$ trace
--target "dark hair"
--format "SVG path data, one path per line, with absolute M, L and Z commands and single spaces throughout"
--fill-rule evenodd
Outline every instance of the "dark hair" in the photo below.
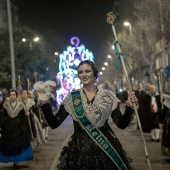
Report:
M 94 75 L 97 80 L 98 76 L 98 72 L 97 68 L 94 63 L 95 62 L 93 62 L 90 60 L 83 60 L 85 61 L 81 61 L 78 66 L 78 70 L 80 66 L 86 64 L 90 65 L 92 68 Z
M 28 96 L 28 91 L 25 89 L 23 89 L 21 93 L 23 93 L 25 90 Z
M 11 92 L 15 92 L 16 96 L 18 96 L 18 94 L 16 90 L 12 89 L 9 90 L 9 96 Z
M 139 84 L 143 84 L 143 83 L 139 81 L 138 84 L 139 86 Z

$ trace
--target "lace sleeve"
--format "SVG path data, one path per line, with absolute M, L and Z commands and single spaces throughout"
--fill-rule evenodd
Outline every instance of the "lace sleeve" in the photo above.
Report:
M 107 92 L 110 97 L 110 99 L 111 99 L 113 104 L 112 105 L 112 111 L 116 109 L 117 108 L 119 103 L 120 103 L 120 101 L 112 92 L 108 91 Z

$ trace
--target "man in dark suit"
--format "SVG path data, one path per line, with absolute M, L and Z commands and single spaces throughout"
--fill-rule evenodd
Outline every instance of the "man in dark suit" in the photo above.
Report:
M 145 117 L 144 130 L 150 131 L 151 133 L 151 140 L 159 142 L 160 140 L 160 135 L 159 120 L 159 116 L 161 113 L 162 108 L 160 99 L 160 95 L 157 91 L 156 87 L 154 85 L 150 85 L 150 89 L 148 94 L 145 94 L 143 102 L 144 103 L 143 108 L 143 112 Z
M 143 129 L 144 125 L 144 115 L 142 107 L 143 107 L 142 103 L 144 99 L 145 94 L 146 94 L 144 90 L 143 89 L 143 84 L 140 82 L 138 82 L 137 87 L 137 91 L 136 89 L 135 94 L 138 100 L 139 105 L 138 112 L 141 124 L 143 130 L 144 132 L 144 127 Z M 139 129 L 138 125 L 137 124 L 137 129 Z

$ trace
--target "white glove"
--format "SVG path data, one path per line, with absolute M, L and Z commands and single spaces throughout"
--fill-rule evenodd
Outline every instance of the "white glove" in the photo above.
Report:
M 53 87 L 54 88 L 56 86 L 56 82 L 52 81 L 49 81 L 51 80 L 45 82 L 39 81 L 41 82 L 36 82 L 33 87 L 35 87 L 33 88 L 39 92 L 38 99 L 44 101 L 46 101 L 50 99 L 50 98 L 54 98 L 53 94 L 51 92 Z

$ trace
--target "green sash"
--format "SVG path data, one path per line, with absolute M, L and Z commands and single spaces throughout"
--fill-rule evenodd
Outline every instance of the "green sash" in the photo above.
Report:
M 72 100 L 75 114 L 78 119 L 80 123 L 80 124 L 87 133 L 95 142 L 107 155 L 115 164 L 120 170 L 127 170 L 127 169 L 124 163 L 116 151 L 111 145 L 107 139 L 105 137 L 100 130 L 94 127 L 85 115 L 85 111 L 83 107 L 81 98 L 80 91 L 75 91 L 71 93 L 72 97 Z

